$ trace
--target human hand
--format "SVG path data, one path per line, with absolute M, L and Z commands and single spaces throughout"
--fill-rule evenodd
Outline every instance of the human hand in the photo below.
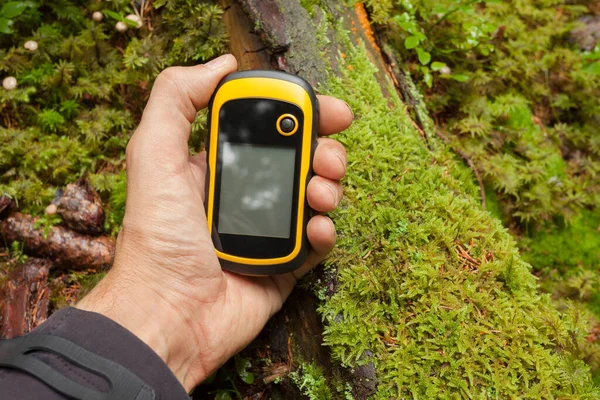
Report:
M 295 272 L 269 277 L 249 277 L 222 271 L 209 233 L 203 204 L 206 163 L 205 152 L 189 157 L 188 142 L 192 122 L 198 111 L 206 106 L 219 81 L 227 74 L 238 69 L 234 56 L 225 55 L 205 65 L 169 68 L 161 73 L 156 80 L 141 122 L 127 147 L 127 168 L 128 180 L 126 214 L 117 242 L 116 258 L 113 267 L 106 276 L 76 307 L 105 315 L 129 330 L 151 347 L 166 362 L 188 392 L 200 383 L 232 356 L 249 344 L 260 332 L 270 317 L 280 309 L 299 278 L 319 263 L 334 246 L 336 233 L 332 221 L 324 215 L 313 216 L 308 225 L 307 232 L 312 249 L 305 264 Z M 329 212 L 336 208 L 343 194 L 339 181 L 346 171 L 346 157 L 344 147 L 336 140 L 320 137 L 314 157 L 313 167 L 315 175 L 309 183 L 307 193 L 308 204 L 317 212 Z M 320 135 L 328 135 L 345 129 L 352 123 L 352 113 L 345 103 L 332 97 L 320 96 Z

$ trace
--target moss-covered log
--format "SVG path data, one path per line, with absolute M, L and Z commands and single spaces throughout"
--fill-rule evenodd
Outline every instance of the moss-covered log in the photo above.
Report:
M 326 399 L 349 398 L 548 398 L 563 397 L 596 398 L 600 395 L 592 385 L 588 367 L 580 358 L 587 328 L 585 319 L 574 310 L 556 311 L 546 296 L 539 296 L 536 283 L 507 230 L 481 207 L 481 197 L 475 174 L 438 136 L 408 75 L 385 43 L 376 42 L 363 5 L 347 6 L 324 0 L 272 0 L 259 2 L 244 0 L 239 3 L 225 1 L 225 17 L 234 53 L 244 68 L 280 68 L 306 77 L 321 93 L 335 95 L 349 102 L 357 117 L 352 128 L 338 137 L 347 147 L 349 162 L 344 184 L 346 196 L 334 217 L 338 232 L 338 245 L 322 269 L 314 274 L 293 295 L 253 345 L 220 371 L 215 381 L 196 389 L 197 399 L 219 390 L 236 392 L 246 398 Z M 255 379 L 247 379 L 246 360 L 250 360 Z

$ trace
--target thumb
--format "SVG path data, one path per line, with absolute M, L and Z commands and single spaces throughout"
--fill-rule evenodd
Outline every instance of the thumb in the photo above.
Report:
M 132 153 L 134 160 L 146 159 L 153 162 L 158 160 L 175 163 L 188 161 L 188 142 L 192 123 L 198 110 L 206 107 L 213 92 L 221 79 L 237 69 L 237 60 L 231 55 L 224 55 L 205 64 L 191 67 L 170 67 L 161 72 L 156 79 L 140 124 L 129 144 L 128 153 Z

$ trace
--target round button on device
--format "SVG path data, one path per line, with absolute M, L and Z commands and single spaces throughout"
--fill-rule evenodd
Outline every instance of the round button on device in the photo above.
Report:
M 298 122 L 295 116 L 288 114 L 284 114 L 279 117 L 277 121 L 277 129 L 280 134 L 284 136 L 291 136 L 297 131 L 298 127 Z
M 282 119 L 280 123 L 282 131 L 286 132 L 287 133 L 291 132 L 295 127 L 295 123 L 291 118 L 287 117 L 286 117 Z

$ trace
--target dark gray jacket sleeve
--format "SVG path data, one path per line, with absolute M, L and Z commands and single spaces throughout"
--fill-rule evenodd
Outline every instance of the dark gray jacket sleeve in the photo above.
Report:
M 46 321 L 29 334 L 44 334 L 57 336 L 66 339 L 87 350 L 122 366 L 131 372 L 153 389 L 157 399 L 182 400 L 190 400 L 182 386 L 168 367 L 154 351 L 130 332 L 115 322 L 99 314 L 71 308 L 65 308 L 55 313 Z M 38 399 L 51 400 L 67 398 L 29 374 L 6 368 L 0 368 L 0 399 Z M 109 384 L 106 379 L 77 366 L 52 353 L 40 351 L 35 353 L 35 357 L 50 365 L 66 377 L 91 389 L 103 392 L 108 391 Z

